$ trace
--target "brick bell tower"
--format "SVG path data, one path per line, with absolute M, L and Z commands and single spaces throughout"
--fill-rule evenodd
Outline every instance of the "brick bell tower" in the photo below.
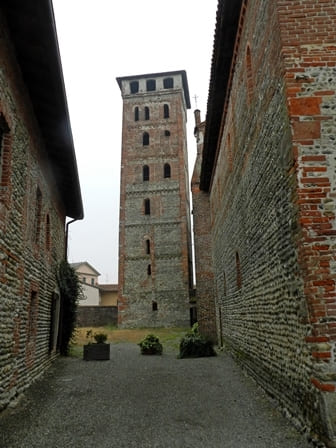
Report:
M 190 106 L 190 101 L 186 71 L 174 71 L 161 73 L 122 77 L 117 78 L 123 100 L 120 212 L 119 233 L 119 273 L 118 318 L 119 325 L 123 327 L 134 327 L 187 326 L 190 321 L 189 293 L 192 285 L 190 214 L 187 146 L 186 133 L 187 110 Z

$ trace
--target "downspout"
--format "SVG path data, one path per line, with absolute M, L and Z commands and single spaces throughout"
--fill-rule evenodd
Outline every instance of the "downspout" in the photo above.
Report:
M 68 259 L 68 243 L 69 225 L 71 224 L 78 220 L 79 219 L 74 219 L 70 221 L 66 224 L 65 239 L 65 249 L 64 258 L 66 262 Z

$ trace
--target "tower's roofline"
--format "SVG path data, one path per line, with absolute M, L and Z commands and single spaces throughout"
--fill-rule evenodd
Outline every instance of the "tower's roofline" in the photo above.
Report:
M 118 77 L 116 79 L 121 90 L 121 85 L 122 81 L 129 80 L 144 79 L 160 77 L 165 76 L 170 76 L 180 74 L 182 75 L 182 80 L 185 98 L 187 108 L 189 109 L 191 108 L 189 90 L 188 84 L 187 75 L 185 70 L 180 70 L 176 71 L 171 71 L 167 72 L 153 73 L 137 75 Z

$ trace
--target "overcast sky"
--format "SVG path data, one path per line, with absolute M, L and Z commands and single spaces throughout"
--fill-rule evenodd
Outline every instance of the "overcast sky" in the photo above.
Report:
M 94 0 L 53 0 L 63 70 L 84 206 L 84 220 L 70 224 L 69 245 L 69 262 L 87 261 L 101 273 L 99 283 L 118 283 L 118 233 L 122 100 L 116 77 L 169 71 L 186 70 L 187 74 L 192 107 L 188 112 L 188 142 L 189 164 L 192 171 L 196 150 L 193 134 L 195 101 L 193 97 L 197 95 L 197 106 L 205 118 L 217 4 L 217 0 Z

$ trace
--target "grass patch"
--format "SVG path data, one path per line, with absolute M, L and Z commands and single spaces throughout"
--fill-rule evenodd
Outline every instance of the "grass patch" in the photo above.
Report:
M 117 343 L 126 342 L 138 344 L 143 339 L 150 333 L 155 334 L 159 339 L 163 346 L 164 350 L 171 350 L 173 349 L 178 351 L 180 340 L 190 328 L 181 328 L 177 327 L 173 328 L 145 328 L 123 329 L 119 329 L 114 326 L 106 326 L 102 327 L 82 327 L 76 328 L 70 350 L 70 356 L 81 357 L 82 355 L 82 346 L 88 343 L 86 336 L 88 330 L 92 330 L 93 333 L 107 333 L 107 343 Z

